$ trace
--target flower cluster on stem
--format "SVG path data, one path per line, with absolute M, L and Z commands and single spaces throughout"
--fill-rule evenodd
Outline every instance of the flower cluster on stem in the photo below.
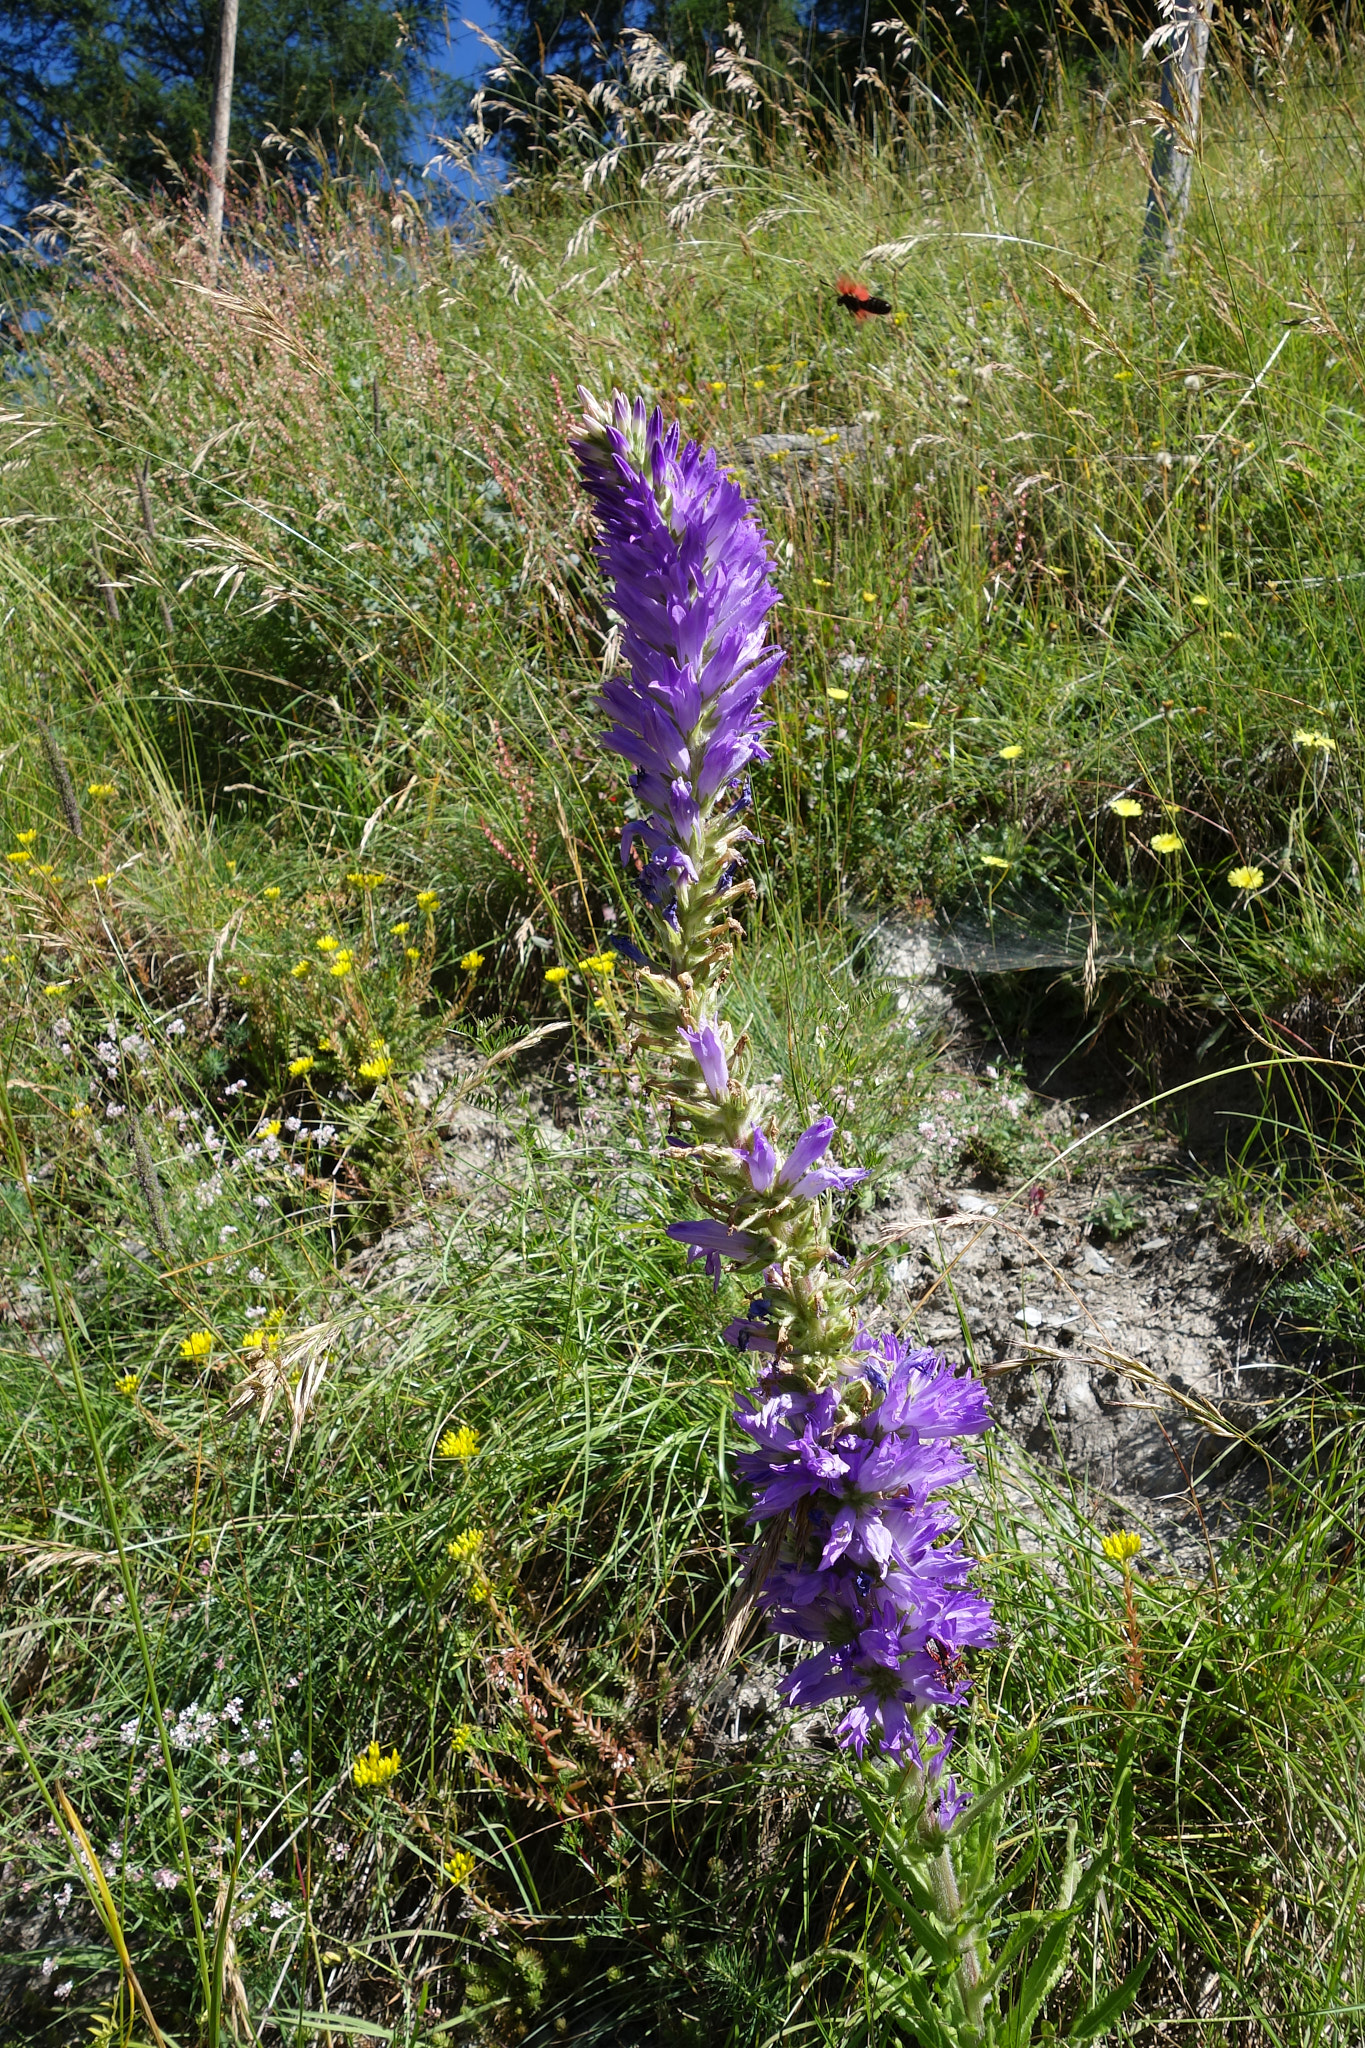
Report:
M 968 1469 L 953 1440 L 989 1426 L 983 1390 L 975 1379 L 888 1333 L 873 1338 L 859 1322 L 856 1281 L 833 1246 L 834 1199 L 866 1176 L 838 1159 L 834 1119 L 819 1115 L 784 1148 L 763 1090 L 749 1086 L 747 1047 L 721 1012 L 738 925 L 734 911 L 753 888 L 743 874 L 752 766 L 767 759 L 764 697 L 785 659 L 768 632 L 778 598 L 765 537 L 752 509 L 716 457 L 619 394 L 606 406 L 584 394 L 585 422 L 575 450 L 598 523 L 597 553 L 621 632 L 622 671 L 603 686 L 604 746 L 628 764 L 634 803 L 620 845 L 648 912 L 650 954 L 616 941 L 638 966 L 634 1048 L 668 1114 L 670 1144 L 697 1164 L 699 1215 L 668 1227 L 718 1286 L 727 1267 L 747 1282 L 751 1299 L 722 1335 L 756 1365 L 755 1382 L 737 1403 L 737 1423 L 752 1445 L 738 1461 L 765 1536 L 756 1598 L 773 1628 L 812 1647 L 783 1682 L 793 1707 L 845 1702 L 838 1738 L 860 1756 L 870 1749 L 901 1760 L 922 1790 L 926 1829 L 946 1837 L 963 1799 L 944 1766 L 950 1740 L 929 1723 L 966 1690 L 965 1649 L 991 1640 L 990 1609 L 971 1583 L 953 1512 L 938 1496 Z

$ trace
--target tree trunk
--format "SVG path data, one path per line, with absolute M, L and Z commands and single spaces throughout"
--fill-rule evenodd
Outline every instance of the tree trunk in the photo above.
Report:
M 238 20 L 238 0 L 221 0 L 219 50 L 214 99 L 206 225 L 210 265 L 216 270 L 221 240 Z
M 1199 143 L 1202 92 L 1209 40 L 1209 19 L 1202 0 L 1171 0 L 1166 12 L 1171 31 L 1163 56 L 1159 104 L 1166 118 L 1155 133 L 1139 261 L 1139 274 L 1147 277 L 1172 261 L 1189 202 L 1193 159 Z

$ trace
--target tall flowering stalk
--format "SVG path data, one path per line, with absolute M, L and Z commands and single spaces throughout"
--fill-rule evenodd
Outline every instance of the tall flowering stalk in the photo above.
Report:
M 982 1386 L 935 1355 L 860 1326 L 854 1282 L 831 1242 L 833 1199 L 865 1176 L 834 1159 L 835 1120 L 821 1115 L 785 1151 L 747 1072 L 747 1052 L 720 1010 L 743 898 L 750 766 L 768 759 L 763 698 L 785 658 L 768 637 L 769 614 L 779 602 L 764 534 L 743 494 L 708 452 L 618 394 L 608 408 L 585 395 L 586 421 L 576 451 L 599 524 L 598 557 L 622 631 L 623 672 L 603 686 L 604 746 L 630 764 L 635 811 L 622 832 L 621 852 L 652 914 L 652 959 L 641 959 L 635 1045 L 669 1114 L 670 1142 L 697 1163 L 700 1216 L 668 1226 L 718 1284 L 726 1266 L 748 1281 L 752 1298 L 722 1336 L 756 1363 L 756 1383 L 738 1399 L 737 1423 L 754 1447 L 738 1460 L 763 1536 L 751 1561 L 748 1592 L 775 1630 L 812 1646 L 781 1686 L 793 1707 L 845 1702 L 838 1739 L 860 1757 L 869 1750 L 902 1761 L 926 1796 L 924 1828 L 946 1835 L 962 1798 L 943 1766 L 951 1740 L 928 1724 L 966 1690 L 963 1649 L 991 1640 L 990 1609 L 971 1583 L 953 1512 L 936 1497 L 968 1469 L 952 1438 L 981 1433 L 989 1423 Z

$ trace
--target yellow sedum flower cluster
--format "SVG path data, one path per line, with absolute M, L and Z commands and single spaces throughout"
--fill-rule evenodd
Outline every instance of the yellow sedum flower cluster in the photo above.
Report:
M 471 1852 L 460 1850 L 445 1860 L 444 1872 L 451 1883 L 457 1887 L 465 1887 L 477 1866 L 477 1860 Z
M 196 1330 L 182 1340 L 180 1347 L 180 1355 L 183 1360 L 195 1361 L 210 1356 L 214 1342 L 213 1333 L 209 1330 Z
M 483 1529 L 471 1526 L 447 1542 L 447 1554 L 453 1564 L 461 1566 L 469 1563 L 478 1556 L 484 1544 L 486 1533 Z
M 352 1768 L 352 1778 L 357 1787 L 378 1789 L 389 1783 L 397 1774 L 401 1766 L 401 1760 L 396 1747 L 387 1755 L 381 1754 L 377 1741 L 372 1740 L 365 1752 L 355 1758 Z
M 479 1432 L 471 1426 L 463 1425 L 457 1430 L 449 1430 L 442 1435 L 437 1445 L 438 1455 L 444 1459 L 467 1461 L 477 1453 L 479 1446 Z
M 1115 1563 L 1126 1566 L 1142 1549 L 1141 1537 L 1137 1532 L 1125 1530 L 1110 1532 L 1102 1538 L 1101 1547 L 1106 1558 Z

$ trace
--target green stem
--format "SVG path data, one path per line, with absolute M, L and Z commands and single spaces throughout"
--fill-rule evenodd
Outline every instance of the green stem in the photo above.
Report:
M 960 1988 L 967 2020 L 979 2041 L 984 2035 L 985 2014 L 989 1993 L 983 1982 L 981 1945 L 970 1925 L 963 1927 L 964 1914 L 950 1848 L 946 1843 L 929 1864 L 929 1879 L 938 1916 L 954 1934 L 960 1954 Z

